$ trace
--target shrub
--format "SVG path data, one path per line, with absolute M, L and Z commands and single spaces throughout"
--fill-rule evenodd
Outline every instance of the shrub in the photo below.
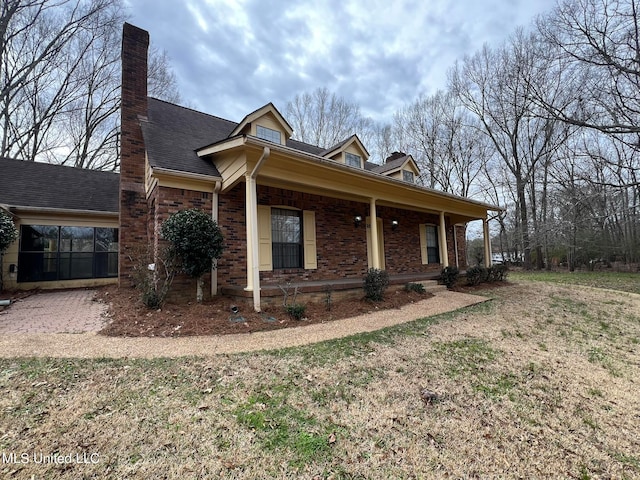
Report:
M 488 276 L 488 272 L 486 268 L 482 266 L 475 266 L 467 269 L 466 275 L 467 277 L 467 284 L 473 286 L 477 285 L 487 280 Z
M 159 309 L 163 305 L 175 275 L 176 271 L 171 258 L 166 249 L 159 252 L 152 270 L 149 267 L 152 257 L 150 253 L 141 251 L 136 254 L 136 264 L 134 268 L 133 276 L 136 288 L 140 291 L 140 297 L 144 305 L 151 309 Z
M 165 297 L 162 293 L 158 291 L 152 286 L 147 285 L 142 289 L 141 298 L 144 305 L 150 309 L 160 309 L 164 303 Z
M 3 291 L 3 280 L 2 276 L 3 270 L 2 261 L 4 253 L 9 247 L 18 237 L 18 231 L 10 215 L 3 210 L 0 209 L 0 291 Z
M 508 266 L 505 264 L 497 264 L 490 267 L 489 270 L 488 281 L 490 282 L 505 281 L 508 274 Z
M 201 302 L 203 297 L 202 284 L 202 276 L 212 269 L 214 259 L 219 259 L 223 251 L 223 237 L 219 227 L 209 214 L 197 209 L 190 209 L 180 211 L 170 216 L 161 226 L 162 237 L 170 242 L 170 253 L 184 273 L 191 277 L 198 279 L 197 301 Z
M 0 210 L 0 253 L 4 253 L 8 248 L 18 237 L 18 232 L 16 227 L 10 215 L 3 210 Z
M 295 303 L 290 305 L 286 305 L 285 308 L 290 317 L 296 320 L 301 320 L 304 316 L 306 309 L 306 305 L 302 304 Z
M 443 268 L 441 273 L 440 278 L 441 283 L 445 285 L 450 290 L 456 283 L 458 279 L 459 275 L 459 269 L 454 266 L 450 266 Z
M 415 292 L 421 294 L 427 293 L 426 292 L 424 285 L 420 283 L 407 283 L 405 286 L 405 290 L 409 292 Z
M 379 269 L 372 268 L 368 270 L 364 283 L 365 296 L 368 300 L 375 301 L 382 301 L 384 298 L 384 292 L 389 283 L 389 277 L 387 272 Z

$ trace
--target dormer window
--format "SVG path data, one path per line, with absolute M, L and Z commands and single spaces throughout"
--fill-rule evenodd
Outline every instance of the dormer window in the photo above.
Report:
M 414 183 L 415 181 L 415 177 L 413 172 L 407 170 L 403 170 L 403 180 L 406 182 Z
M 264 127 L 260 125 L 256 125 L 256 133 L 257 137 L 277 144 L 281 144 L 281 132 L 268 128 Z
M 345 164 L 351 166 L 359 168 L 363 167 L 362 166 L 361 161 L 361 157 L 358 155 L 353 154 L 348 152 L 345 152 Z

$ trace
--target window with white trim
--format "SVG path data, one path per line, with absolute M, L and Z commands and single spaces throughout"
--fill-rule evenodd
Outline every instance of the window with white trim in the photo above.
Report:
M 362 166 L 361 161 L 361 157 L 355 154 L 347 152 L 345 152 L 345 164 L 351 166 L 359 168 L 363 167 Z
M 275 269 L 302 268 L 306 270 L 317 269 L 317 255 L 315 221 L 315 211 L 300 210 L 283 207 L 274 207 L 263 205 L 258 205 L 258 225 L 259 265 L 260 271 L 271 271 Z
M 302 218 L 302 211 L 276 208 L 271 208 L 271 215 L 272 237 L 272 260 L 274 269 L 297 268 L 302 268 L 303 264 Z
M 281 132 L 259 125 L 256 125 L 256 133 L 257 137 L 274 143 L 281 144 Z
M 415 181 L 414 173 L 412 171 L 404 170 L 403 171 L 403 180 L 406 182 L 414 183 Z
M 426 239 L 427 261 L 430 264 L 435 263 L 439 263 L 439 250 L 438 231 L 438 227 L 435 225 L 430 225 L 426 224 Z

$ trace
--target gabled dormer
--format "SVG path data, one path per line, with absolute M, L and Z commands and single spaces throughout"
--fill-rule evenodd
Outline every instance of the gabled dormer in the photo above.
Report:
M 321 156 L 352 167 L 364 169 L 365 163 L 369 157 L 369 153 L 356 135 L 352 135 L 352 136 L 332 147 L 321 152 Z
M 254 136 L 277 144 L 284 145 L 294 132 L 292 128 L 272 103 L 268 104 L 247 115 L 229 135 L 231 137 L 241 134 Z
M 411 183 L 415 183 L 420 172 L 418 167 L 411 155 L 408 155 L 402 152 L 395 152 L 387 158 L 384 164 L 373 168 L 372 171 L 394 178 Z

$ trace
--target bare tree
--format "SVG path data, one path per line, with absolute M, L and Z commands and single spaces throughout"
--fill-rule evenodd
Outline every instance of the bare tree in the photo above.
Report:
M 30 160 L 38 160 L 96 169 L 117 169 L 119 90 L 120 75 L 119 62 L 121 26 L 126 17 L 122 0 L 7 0 L 0 8 L 0 155 Z M 165 53 L 152 48 L 150 66 L 150 94 L 179 101 L 174 75 L 168 67 L 168 61 Z
M 532 92 L 537 102 L 556 118 L 577 126 L 595 129 L 608 134 L 619 136 L 633 134 L 629 143 L 637 145 L 640 135 L 640 40 L 639 5 L 637 0 L 564 0 L 548 14 L 539 18 L 537 25 L 540 33 L 551 49 L 560 53 L 555 61 L 562 63 L 562 79 L 571 95 L 571 103 L 560 105 L 548 101 L 540 88 Z
M 357 104 L 351 103 L 331 92 L 326 88 L 319 88 L 310 93 L 297 94 L 293 100 L 288 102 L 286 106 L 286 116 L 294 131 L 294 138 L 303 142 L 326 148 L 333 146 L 352 135 L 357 134 L 365 146 L 373 135 L 374 122 L 361 114 L 360 108 Z
M 0 124 L 2 128 L 2 141 L 0 145 L 0 154 L 4 156 L 15 155 L 32 161 L 41 150 L 49 151 L 57 147 L 47 142 L 47 132 L 54 127 L 56 113 L 67 106 L 69 96 L 75 94 L 72 90 L 71 79 L 79 62 L 78 58 L 71 58 L 65 48 L 84 28 L 90 26 L 91 18 L 109 7 L 108 0 L 97 0 L 84 2 L 35 0 L 10 0 L 3 3 L 0 12 L 0 80 Z
M 531 99 L 532 84 L 546 92 L 547 98 L 554 98 L 558 93 L 554 79 L 549 77 L 545 58 L 539 54 L 537 38 L 520 30 L 515 33 L 506 44 L 495 51 L 486 46 L 473 57 L 468 57 L 451 71 L 450 77 L 452 88 L 467 108 L 478 117 L 485 133 L 491 140 L 497 153 L 512 176 L 516 188 L 517 213 L 525 267 L 531 268 L 532 228 L 538 231 L 536 217 L 530 218 L 530 202 L 535 212 L 538 192 L 532 184 L 536 179 L 536 170 L 541 163 L 550 161 L 559 145 L 566 140 L 567 131 L 558 127 L 558 122 L 553 119 L 539 118 L 535 111 L 536 106 Z
M 464 196 L 469 196 L 483 165 L 493 154 L 493 147 L 486 136 L 481 131 L 478 122 L 451 92 L 440 91 L 432 96 L 419 98 L 396 114 L 395 119 L 395 127 L 398 132 L 397 137 L 402 139 L 402 149 L 413 154 L 423 171 L 422 180 L 429 187 Z

